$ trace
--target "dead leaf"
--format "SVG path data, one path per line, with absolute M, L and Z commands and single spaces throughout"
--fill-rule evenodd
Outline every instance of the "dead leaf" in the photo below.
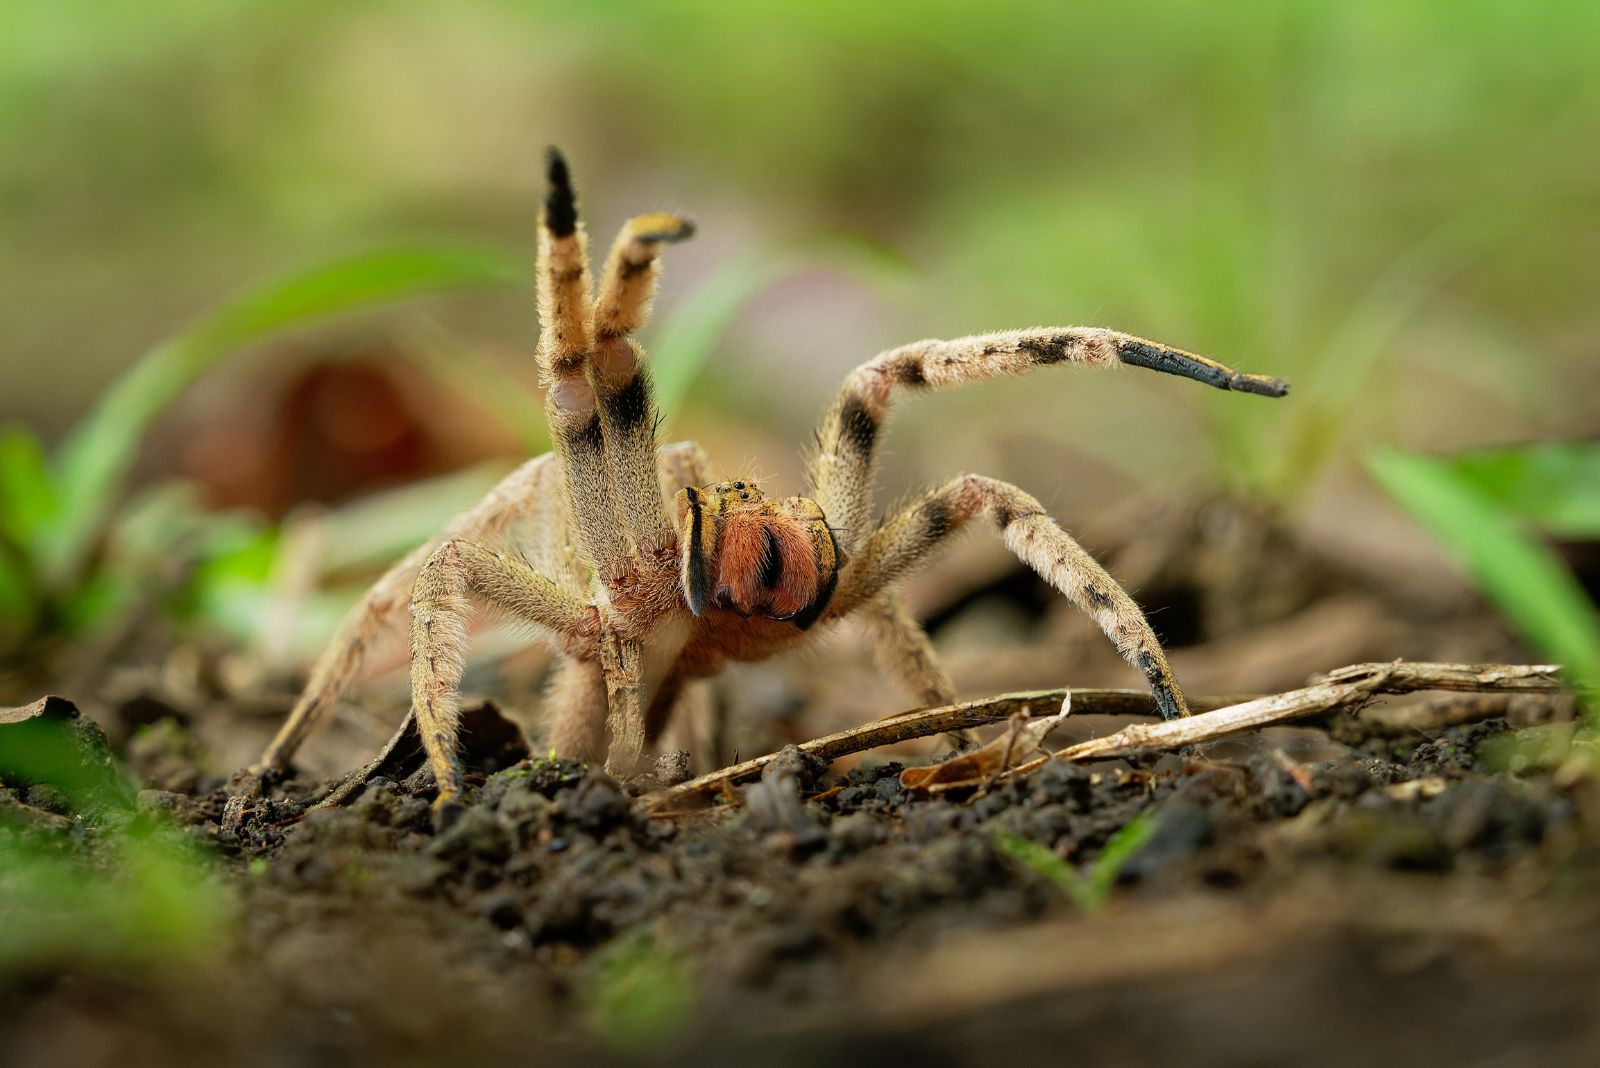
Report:
M 1070 692 L 1062 703 L 1062 711 L 1053 715 L 1028 719 L 1015 717 L 1006 731 L 980 748 L 928 767 L 905 769 L 899 779 L 902 787 L 913 792 L 928 793 L 969 785 L 975 785 L 1029 758 L 1041 745 L 1045 737 L 1063 722 L 1070 713 Z

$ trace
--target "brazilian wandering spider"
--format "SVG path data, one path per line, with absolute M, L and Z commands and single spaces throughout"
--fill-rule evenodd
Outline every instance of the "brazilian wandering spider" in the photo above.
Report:
M 851 373 L 817 431 L 805 496 L 770 497 L 750 478 L 713 482 L 705 453 L 692 441 L 657 448 L 649 372 L 635 335 L 650 314 L 662 246 L 693 235 L 691 221 L 664 213 L 629 219 L 614 242 L 592 297 L 586 242 L 566 162 L 551 149 L 538 249 L 539 363 L 555 450 L 521 465 L 476 505 L 388 571 L 347 615 L 288 719 L 261 759 L 265 770 L 283 770 L 314 726 L 354 683 L 369 649 L 403 607 L 410 605 L 412 705 L 444 806 L 460 795 L 464 773 L 457 751 L 459 684 L 464 670 L 469 616 L 477 602 L 531 624 L 558 655 L 546 701 L 550 746 L 560 755 L 598 762 L 617 775 L 631 774 L 668 724 L 690 680 L 716 675 L 728 661 L 756 661 L 794 647 L 837 620 L 860 615 L 899 682 L 925 704 L 948 704 L 954 693 L 926 634 L 899 603 L 895 583 L 928 561 L 936 547 L 980 515 L 992 520 L 1010 550 L 1094 620 L 1148 683 L 1163 718 L 1189 714 L 1158 640 L 1140 609 L 1112 577 L 1022 490 L 984 475 L 961 475 L 885 519 L 873 519 L 872 493 L 879 437 L 895 394 L 989 379 L 1060 363 L 1149 368 L 1230 390 L 1276 397 L 1288 393 L 1281 379 L 1240 373 L 1202 356 L 1102 328 L 1056 327 L 914 342 L 881 353 Z M 659 680 L 646 678 L 646 653 L 668 665 Z M 525 536 L 517 551 L 499 547 L 513 528 Z

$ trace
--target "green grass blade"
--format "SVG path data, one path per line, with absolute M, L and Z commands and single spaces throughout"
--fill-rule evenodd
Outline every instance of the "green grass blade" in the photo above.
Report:
M 0 429 L 0 647 L 7 646 L 30 629 L 40 608 L 34 582 L 32 548 L 38 541 L 38 532 L 53 518 L 58 504 L 42 445 L 31 432 L 20 426 Z
M 665 423 L 676 415 L 683 401 L 725 331 L 742 308 L 759 293 L 791 272 L 783 262 L 735 262 L 711 276 L 665 322 L 652 340 L 650 362 L 656 403 Z
M 1090 880 L 1101 902 L 1109 897 L 1123 868 L 1133 856 L 1149 842 L 1157 827 L 1157 820 L 1151 812 L 1144 812 L 1119 829 L 1110 839 L 1091 869 Z
M 1600 617 L 1573 577 L 1551 550 L 1523 530 L 1508 510 L 1445 460 L 1438 460 L 1386 449 L 1368 457 L 1367 465 L 1380 484 L 1416 518 L 1466 569 L 1486 595 L 1541 654 L 1563 665 L 1570 680 L 1592 703 L 1600 693 Z
M 1550 442 L 1510 448 L 1476 451 L 1455 458 L 1450 462 L 1455 472 L 1509 511 L 1528 520 L 1551 536 L 1578 539 L 1600 538 L 1600 442 Z
M 388 303 L 428 292 L 519 283 L 527 279 L 522 258 L 482 247 L 415 247 L 372 252 L 318 265 L 247 292 L 182 333 L 146 353 L 111 389 L 65 443 L 56 468 L 61 509 L 46 544 L 40 546 L 46 574 L 56 584 L 68 578 L 82 563 L 136 455 L 138 441 L 150 423 L 200 375 L 236 349 L 282 330 L 304 326 L 341 312 Z
M 993 837 L 992 842 L 997 851 L 1048 879 L 1078 907 L 1087 911 L 1095 911 L 1105 900 L 1093 884 L 1070 864 L 1044 845 L 1016 835 L 997 832 Z
M 1401 363 L 1407 358 L 1393 347 L 1408 322 L 1460 272 L 1515 230 L 1521 209 L 1509 204 L 1479 205 L 1465 211 L 1423 238 L 1376 278 L 1335 327 L 1310 368 L 1295 381 L 1297 399 L 1285 445 L 1267 451 L 1280 457 L 1271 490 L 1281 500 L 1303 493 L 1336 450 L 1387 364 Z M 1263 451 L 1260 440 L 1246 443 L 1256 451 Z
M 56 495 L 43 447 L 35 435 L 22 426 L 0 429 L 0 538 L 6 538 L 21 546 L 31 546 L 37 539 L 38 533 L 54 516 L 57 506 Z

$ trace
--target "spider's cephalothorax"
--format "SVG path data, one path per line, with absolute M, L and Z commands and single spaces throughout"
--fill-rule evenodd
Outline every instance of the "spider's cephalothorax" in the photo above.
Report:
M 713 482 L 704 453 L 691 442 L 657 448 L 655 410 L 644 352 L 632 336 L 647 322 L 663 245 L 692 235 L 689 221 L 665 213 L 639 216 L 623 225 L 592 292 L 586 238 L 566 164 L 552 149 L 539 240 L 540 368 L 555 451 L 523 464 L 477 505 L 389 570 L 348 614 L 283 728 L 262 757 L 264 768 L 283 769 L 314 725 L 355 681 L 372 643 L 404 608 L 410 606 L 412 704 L 444 804 L 457 795 L 463 782 L 455 745 L 469 616 L 479 603 L 531 622 L 557 654 L 545 708 L 550 748 L 627 774 L 666 727 L 694 680 L 716 675 L 728 660 L 761 660 L 848 616 L 860 620 L 886 669 L 921 704 L 949 703 L 955 693 L 922 629 L 900 604 L 895 585 L 972 520 L 987 519 L 1009 549 L 1093 619 L 1146 681 L 1164 717 L 1188 714 L 1157 638 L 1133 599 L 1028 494 L 1004 481 L 962 474 L 881 520 L 873 515 L 872 488 L 881 433 L 895 395 L 1005 376 L 1061 363 L 1142 367 L 1193 379 L 1221 389 L 1281 397 L 1288 389 L 1280 379 L 1241 373 L 1190 352 L 1102 328 L 1056 327 L 914 342 L 880 354 L 851 373 L 818 429 L 804 497 L 767 498 L 751 480 Z M 647 674 L 645 652 L 665 667 Z
M 836 587 L 840 562 L 839 546 L 818 503 L 805 498 L 767 499 L 753 480 L 739 480 L 706 487 L 687 487 L 677 495 L 682 587 L 686 603 L 697 617 L 709 606 L 747 616 L 757 615 L 809 628 L 826 608 Z

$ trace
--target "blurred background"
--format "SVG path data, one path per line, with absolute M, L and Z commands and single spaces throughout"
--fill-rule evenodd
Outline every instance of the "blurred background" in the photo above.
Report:
M 530 275 L 543 148 L 558 143 L 571 159 L 593 241 L 602 246 L 627 215 L 657 208 L 692 214 L 700 234 L 670 253 L 656 320 L 645 335 L 663 383 L 667 438 L 697 437 L 728 476 L 754 472 L 796 490 L 801 447 L 844 373 L 882 348 L 919 338 L 1045 324 L 1111 325 L 1294 382 L 1286 401 L 1233 396 L 1155 374 L 1061 371 L 914 400 L 900 406 L 883 476 L 885 501 L 967 468 L 1019 482 L 1103 553 L 1180 647 L 1196 597 L 1130 556 L 1129 518 L 1154 501 L 1197 508 L 1158 548 L 1215 528 L 1217 499 L 1358 572 L 1454 591 L 1461 585 L 1437 548 L 1371 483 L 1362 458 L 1383 445 L 1427 452 L 1594 436 L 1600 429 L 1600 143 L 1599 8 L 1586 4 L 1192 3 L 772 3 L 260 2 L 8 0 L 0 18 L 0 474 L 12 494 L 0 563 L 0 678 L 20 701 L 40 679 L 122 658 L 151 618 L 195 620 L 293 678 L 365 579 L 544 443 L 532 354 L 537 331 Z M 973 543 L 952 556 L 943 585 L 912 587 L 918 613 L 939 619 L 987 591 L 1026 616 L 1036 595 L 997 546 Z

